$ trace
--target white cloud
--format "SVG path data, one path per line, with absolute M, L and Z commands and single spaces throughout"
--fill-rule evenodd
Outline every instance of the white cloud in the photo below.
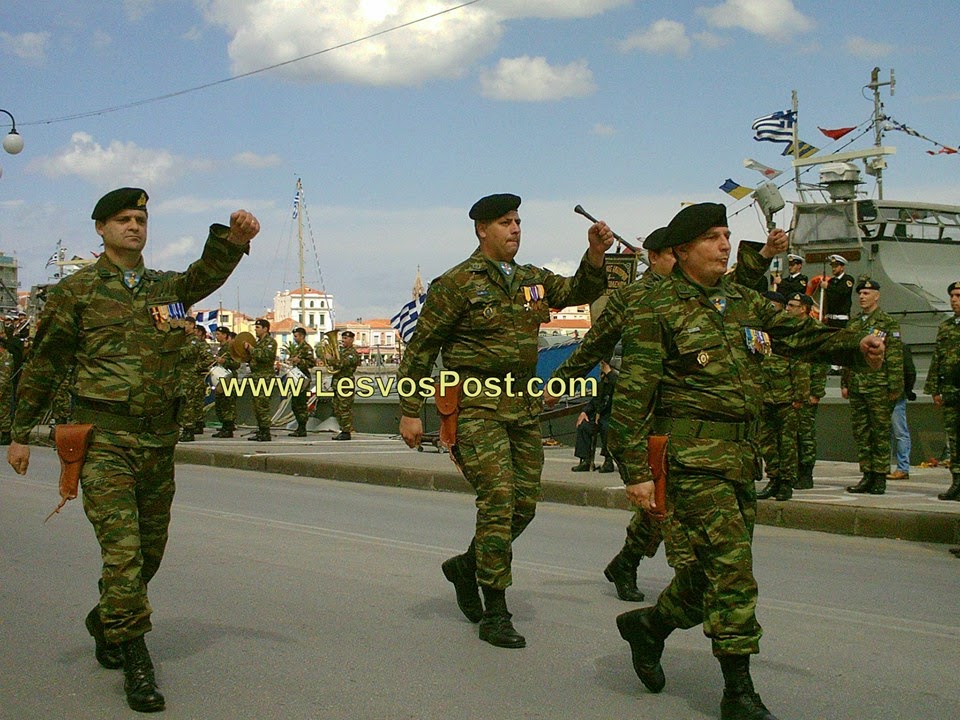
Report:
M 202 30 L 197 26 L 192 26 L 181 36 L 184 40 L 191 41 L 195 42 L 201 40 L 203 36 Z
M 156 0 L 123 0 L 123 5 L 125 13 L 128 19 L 134 21 L 139 20 L 152 10 Z
M 559 275 L 566 276 L 571 276 L 575 274 L 579 266 L 579 262 L 555 257 L 544 263 L 543 267 Z
M 233 157 L 233 162 L 238 165 L 245 167 L 256 169 L 260 169 L 278 166 L 282 164 L 282 159 L 277 154 L 259 155 L 251 151 L 245 151 L 238 154 Z
M 486 97 L 498 100 L 531 101 L 549 101 L 572 97 L 583 97 L 594 92 L 593 76 L 585 61 L 576 61 L 564 66 L 552 66 L 542 57 L 523 56 L 516 58 L 502 58 L 495 68 L 484 70 L 480 76 L 482 94 Z
M 715 49 L 724 47 L 730 44 L 730 39 L 710 32 L 701 32 L 695 33 L 692 37 L 697 44 L 708 49 Z
M 48 177 L 77 176 L 102 187 L 124 185 L 156 187 L 169 183 L 186 172 L 209 169 L 210 162 L 193 160 L 173 155 L 170 151 L 141 148 L 132 142 L 112 141 L 107 148 L 97 143 L 92 136 L 84 132 L 76 132 L 71 137 L 70 145 L 54 155 L 35 159 L 28 167 L 43 173 Z
M 644 30 L 632 34 L 620 43 L 620 49 L 625 52 L 637 50 L 654 54 L 673 54 L 679 56 L 687 55 L 691 46 L 691 41 L 687 35 L 685 27 L 682 23 L 667 19 L 659 19 Z
M 166 267 L 174 265 L 176 261 L 182 258 L 188 258 L 190 262 L 198 256 L 201 245 L 194 236 L 183 236 L 173 241 L 164 244 L 162 240 L 158 243 L 148 236 L 147 252 L 149 259 L 149 265 L 155 267 Z
M 615 135 L 617 131 L 613 126 L 601 123 L 596 123 L 591 130 L 592 134 L 602 137 L 609 137 Z
M 108 46 L 112 44 L 112 38 L 108 33 L 103 30 L 98 28 L 93 34 L 91 39 L 91 43 L 95 48 L 100 48 Z
M 0 32 L 0 43 L 5 51 L 24 60 L 33 61 L 40 61 L 45 59 L 52 35 L 47 32 L 27 32 L 15 35 L 5 32 Z
M 812 29 L 814 25 L 813 21 L 798 11 L 794 5 L 793 0 L 726 0 L 720 5 L 708 8 L 699 8 L 697 12 L 701 15 L 712 25 L 722 28 L 740 28 L 761 36 L 777 39 Z
M 867 60 L 871 60 L 891 54 L 895 49 L 893 45 L 886 43 L 871 41 L 859 36 L 847 36 L 845 43 L 845 48 L 850 55 Z
M 532 17 L 568 18 L 587 17 L 630 2 L 626 0 L 491 0 L 466 7 L 359 42 L 354 41 L 423 18 L 453 5 L 439 4 L 434 0 L 302 0 L 294 4 L 271 0 L 209 0 L 202 6 L 207 21 L 223 27 L 231 38 L 228 49 L 233 71 L 237 74 L 288 61 L 348 43 L 353 43 L 271 71 L 271 73 L 304 82 L 354 82 L 378 86 L 413 85 L 435 78 L 461 77 L 470 66 L 496 48 L 507 20 Z

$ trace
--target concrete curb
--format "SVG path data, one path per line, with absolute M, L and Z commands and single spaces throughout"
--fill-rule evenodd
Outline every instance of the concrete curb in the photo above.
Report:
M 899 539 L 918 542 L 960 544 L 960 514 L 816 503 L 766 500 L 758 502 L 757 523 L 764 525 L 865 537 Z M 316 457 L 249 455 L 177 445 L 175 462 L 210 466 L 393 487 L 473 494 L 470 485 L 451 465 L 450 470 L 438 470 L 323 460 Z M 630 510 L 625 494 L 620 490 L 573 482 L 553 482 L 545 480 L 542 486 L 542 501 L 581 506 Z

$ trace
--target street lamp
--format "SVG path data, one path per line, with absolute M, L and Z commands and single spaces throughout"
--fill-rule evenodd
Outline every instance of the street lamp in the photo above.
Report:
M 0 108 L 0 111 L 10 117 L 12 126 L 10 131 L 4 138 L 2 142 L 2 146 L 7 153 L 15 155 L 22 151 L 24 143 L 22 138 L 16 129 L 14 116 L 8 111 Z

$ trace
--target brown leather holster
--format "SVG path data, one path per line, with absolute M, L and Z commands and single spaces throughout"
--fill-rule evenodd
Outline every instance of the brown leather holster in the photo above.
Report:
M 59 483 L 59 492 L 63 501 L 77 498 L 80 475 L 86 456 L 94 426 L 88 422 L 84 424 L 57 424 L 55 431 L 55 439 L 57 452 L 61 465 L 61 471 Z
M 454 385 L 444 387 L 441 395 L 440 385 L 435 385 L 435 403 L 440 419 L 439 441 L 448 451 L 456 445 L 457 435 L 457 424 L 462 386 L 462 382 Z
M 650 512 L 651 517 L 661 520 L 666 516 L 666 486 L 668 470 L 667 450 L 669 435 L 649 435 L 648 440 L 648 462 L 654 481 L 654 501 L 658 512 Z

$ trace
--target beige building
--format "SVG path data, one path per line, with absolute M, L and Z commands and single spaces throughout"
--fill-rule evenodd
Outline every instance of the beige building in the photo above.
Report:
M 305 329 L 312 328 L 321 334 L 334 329 L 334 300 L 332 295 L 306 286 L 292 290 L 277 292 L 274 298 L 273 317 L 278 322 L 291 318 L 296 325 L 302 325 Z

